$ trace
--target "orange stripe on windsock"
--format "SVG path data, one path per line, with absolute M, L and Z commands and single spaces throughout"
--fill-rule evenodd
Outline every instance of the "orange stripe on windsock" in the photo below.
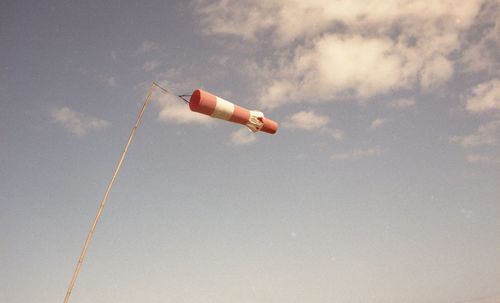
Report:
M 266 132 L 271 134 L 275 134 L 278 128 L 278 123 L 270 119 L 264 117 L 263 120 L 263 125 L 261 131 Z
M 250 113 L 249 110 L 246 109 L 237 105 L 234 106 L 234 111 L 230 121 L 233 122 L 245 125 L 248 121 L 250 117 Z
M 232 103 L 221 98 L 199 89 L 197 89 L 192 93 L 189 104 L 190 110 L 217 118 L 233 122 L 244 125 L 253 131 L 262 131 L 273 134 L 276 133 L 279 124 L 270 119 L 264 117 L 262 113 L 257 111 L 252 111 Z

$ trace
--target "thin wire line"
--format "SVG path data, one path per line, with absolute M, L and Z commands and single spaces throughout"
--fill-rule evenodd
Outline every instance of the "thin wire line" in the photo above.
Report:
M 188 104 L 190 103 L 190 101 L 184 98 L 187 97 L 191 97 L 191 95 L 178 95 L 178 97 L 182 99 L 182 100 Z
M 99 206 L 98 210 L 92 225 L 87 236 L 85 243 L 78 261 L 64 299 L 64 303 L 68 302 L 75 283 L 76 281 L 85 256 L 89 245 L 92 238 L 100 217 L 102 213 L 107 200 L 109 194 L 113 185 L 127 153 L 130 145 L 135 135 L 136 131 L 139 126 L 146 108 L 150 102 L 154 86 L 156 86 L 168 93 L 168 91 L 155 83 L 153 83 L 149 89 L 147 96 L 141 109 L 138 114 L 135 124 L 132 129 L 127 142 L 122 153 L 110 182 L 108 184 L 107 188 Z
M 159 88 L 163 91 L 168 94 L 173 94 L 165 88 L 164 88 L 157 83 L 158 82 L 153 82 L 153 85 Z
M 184 101 L 184 102 L 189 103 L 189 100 L 185 99 L 185 97 L 189 97 L 192 95 L 186 94 L 180 95 L 176 95 L 171 92 L 165 88 L 164 88 L 157 83 L 158 82 L 153 82 L 153 85 L 157 87 L 163 91 L 164 92 L 168 94 L 174 95 L 178 97 Z

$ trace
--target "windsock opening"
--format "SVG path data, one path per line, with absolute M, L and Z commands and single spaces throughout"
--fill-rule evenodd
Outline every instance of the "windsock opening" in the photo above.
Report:
M 278 127 L 278 123 L 265 117 L 260 111 L 251 111 L 243 107 L 234 104 L 228 101 L 200 89 L 196 89 L 192 94 L 189 103 L 190 110 L 196 112 L 211 116 L 212 117 L 240 124 L 247 126 L 252 132 L 263 131 L 272 134 L 276 134 Z
M 217 100 L 216 99 L 217 97 L 207 92 L 203 91 L 197 88 L 192 94 L 190 98 L 189 105 L 191 111 L 198 112 L 207 115 L 212 115 L 216 107 Z

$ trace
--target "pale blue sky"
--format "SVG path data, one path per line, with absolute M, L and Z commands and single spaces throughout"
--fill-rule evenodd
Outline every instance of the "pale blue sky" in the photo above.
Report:
M 251 109 L 259 109 L 282 125 L 276 135 L 260 133 L 253 136 L 239 125 L 218 121 L 197 120 L 180 101 L 158 94 L 144 118 L 108 202 L 74 290 L 70 302 L 381 302 L 492 303 L 500 301 L 500 145 L 500 24 L 499 1 L 423 1 L 418 5 L 410 1 L 286 1 L 223 1 L 79 1 L 3 1 L 0 5 L 0 223 L 0 302 L 62 302 L 90 223 L 150 84 L 154 80 L 179 93 L 188 93 L 199 87 Z

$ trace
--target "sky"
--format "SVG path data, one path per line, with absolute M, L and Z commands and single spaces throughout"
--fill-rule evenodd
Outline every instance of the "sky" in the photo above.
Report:
M 213 119 L 191 112 L 180 100 L 156 90 L 112 191 L 69 302 L 263 302 L 353 302 L 500 303 L 500 2 L 496 0 L 439 1 L 375 0 L 299 0 L 91 1 L 4 1 L 0 3 L 0 229 L 0 302 L 62 302 L 91 222 L 151 83 L 155 81 L 177 94 L 189 94 L 198 87 L 247 108 L 256 109 L 281 124 L 277 134 L 252 133 L 240 125 Z

